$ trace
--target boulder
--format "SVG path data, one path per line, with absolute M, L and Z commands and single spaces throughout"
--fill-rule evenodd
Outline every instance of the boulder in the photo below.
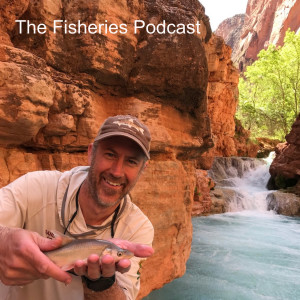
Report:
M 279 191 L 278 191 L 268 194 L 267 199 L 267 206 L 268 210 L 272 210 L 279 214 L 293 217 L 296 216 L 300 216 L 300 197 L 292 193 L 287 193 Z
M 196 169 L 196 185 L 194 193 L 194 201 L 192 211 L 192 216 L 196 216 L 203 215 L 207 214 L 211 212 L 211 208 L 212 202 L 210 196 L 210 190 L 214 188 L 215 184 L 211 178 L 207 176 L 207 171 L 198 169 L 197 171 Z

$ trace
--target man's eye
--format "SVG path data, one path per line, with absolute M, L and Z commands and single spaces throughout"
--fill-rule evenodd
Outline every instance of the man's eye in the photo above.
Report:
M 106 157 L 109 158 L 114 158 L 115 156 L 115 154 L 110 152 L 105 153 Z
M 138 164 L 138 162 L 136 160 L 130 159 L 129 158 L 128 163 L 133 166 L 137 166 Z

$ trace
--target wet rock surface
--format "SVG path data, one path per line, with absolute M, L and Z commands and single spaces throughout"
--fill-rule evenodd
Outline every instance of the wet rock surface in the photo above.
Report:
M 268 206 L 268 210 L 272 210 L 279 214 L 285 215 L 288 216 L 300 216 L 300 197 L 294 194 L 278 191 L 277 191 L 270 193 L 267 197 Z

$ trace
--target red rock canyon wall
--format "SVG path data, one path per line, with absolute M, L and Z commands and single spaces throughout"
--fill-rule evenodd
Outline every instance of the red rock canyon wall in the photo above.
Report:
M 249 0 L 247 4 L 244 20 L 244 25 L 241 27 L 239 26 L 240 22 L 238 16 L 235 16 L 226 20 L 220 24 L 215 34 L 222 36 L 227 44 L 228 42 L 234 50 L 233 51 L 232 59 L 235 65 L 237 65 L 241 71 L 245 70 L 245 67 L 257 59 L 257 55 L 262 49 L 266 49 L 269 44 L 282 45 L 286 31 L 289 27 L 293 31 L 297 32 L 300 27 L 300 2 L 296 0 Z M 234 35 L 231 31 L 231 24 L 235 24 Z

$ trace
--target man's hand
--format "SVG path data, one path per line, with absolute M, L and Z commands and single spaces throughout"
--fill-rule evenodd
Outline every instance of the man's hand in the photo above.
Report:
M 128 272 L 131 266 L 131 263 L 129 259 L 122 259 L 116 263 L 113 257 L 109 255 L 104 255 L 100 260 L 98 255 L 93 254 L 88 257 L 87 263 L 81 260 L 76 262 L 74 268 L 74 272 L 78 275 L 87 277 L 92 280 L 97 280 L 100 276 L 105 277 L 110 277 L 114 275 L 116 271 L 123 273 Z M 111 242 L 124 249 L 126 249 L 134 253 L 134 256 L 141 257 L 145 258 L 151 256 L 154 252 L 153 248 L 149 246 L 141 244 L 136 244 L 125 240 L 115 239 L 110 239 Z
M 0 280 L 6 285 L 26 285 L 37 279 L 43 278 L 44 279 L 51 277 L 66 284 L 70 283 L 72 279 L 70 275 L 62 270 L 52 262 L 51 262 L 49 258 L 42 253 L 42 251 L 50 251 L 60 246 L 62 241 L 60 237 L 52 240 L 45 238 L 34 232 L 21 229 L 2 227 L 0 227 Z

